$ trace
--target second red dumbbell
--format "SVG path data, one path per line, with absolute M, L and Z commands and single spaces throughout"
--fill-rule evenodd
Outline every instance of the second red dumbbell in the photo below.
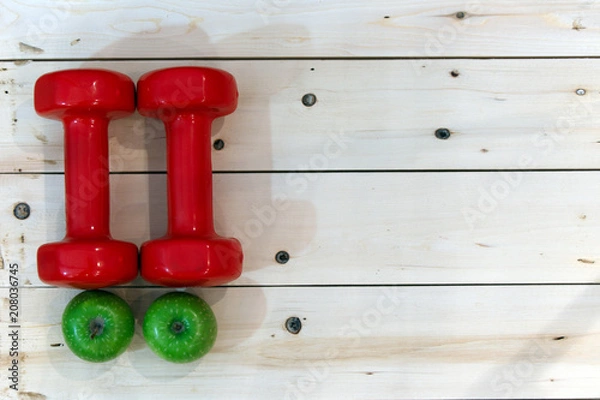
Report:
M 231 74 L 217 69 L 196 67 L 179 67 L 149 72 L 138 80 L 138 111 L 145 116 L 161 119 L 165 124 L 167 140 L 168 231 L 165 237 L 144 243 L 141 249 L 141 274 L 144 279 L 155 284 L 174 287 L 197 286 L 216 286 L 238 278 L 241 274 L 243 257 L 241 245 L 237 239 L 219 237 L 214 230 L 212 200 L 211 125 L 215 118 L 232 113 L 236 109 L 238 94 L 235 79 Z

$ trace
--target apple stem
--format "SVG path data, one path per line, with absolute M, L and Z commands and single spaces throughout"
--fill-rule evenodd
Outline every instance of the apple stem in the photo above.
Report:
M 183 323 L 179 321 L 174 321 L 171 326 L 171 328 L 172 332 L 176 334 L 181 333 L 184 329 L 185 327 Z
M 95 318 L 90 322 L 90 326 L 89 328 L 91 333 L 90 338 L 92 340 L 97 336 L 102 334 L 104 327 L 104 320 L 100 317 L 99 316 Z

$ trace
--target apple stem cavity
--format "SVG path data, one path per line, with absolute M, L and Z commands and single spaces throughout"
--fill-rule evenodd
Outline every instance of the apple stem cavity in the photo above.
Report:
M 96 337 L 102 335 L 105 324 L 105 322 L 103 318 L 99 316 L 90 321 L 89 329 L 91 333 L 90 338 L 92 340 Z
M 174 321 L 171 326 L 171 330 L 174 334 L 178 334 L 184 331 L 185 329 L 185 327 L 183 323 L 179 321 Z

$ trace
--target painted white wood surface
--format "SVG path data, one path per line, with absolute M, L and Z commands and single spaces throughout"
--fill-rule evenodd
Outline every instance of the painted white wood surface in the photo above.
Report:
M 437 173 L 220 174 L 215 175 L 215 219 L 218 232 L 241 240 L 245 253 L 244 274 L 233 285 L 329 285 L 344 284 L 553 283 L 575 282 L 596 283 L 600 278 L 600 217 L 597 203 L 600 196 L 600 172 Z M 22 267 L 23 283 L 36 286 L 42 284 L 37 277 L 35 254 L 41 244 L 62 239 L 64 232 L 63 175 L 0 175 L 0 194 L 6 206 L 0 217 L 0 225 L 5 233 L 1 244 L 4 263 L 18 262 Z M 140 244 L 147 239 L 162 236 L 166 231 L 166 191 L 165 175 L 112 175 L 112 232 L 114 237 Z M 28 220 L 20 221 L 12 216 L 12 205 L 27 200 L 33 212 Z M 280 250 L 287 250 L 292 258 L 286 265 L 277 264 L 273 256 Z M 0 271 L 0 284 L 7 284 L 7 269 Z
M 225 140 L 225 149 L 213 153 L 214 168 L 221 171 L 326 170 L 496 169 L 579 168 L 597 168 L 600 164 L 600 132 L 600 76 L 591 72 L 600 70 L 600 60 L 428 60 L 396 61 L 392 60 L 266 61 L 228 61 L 36 62 L 18 66 L 12 63 L 0 63 L 0 91 L 0 148 L 3 153 L 0 172 L 54 172 L 63 170 L 62 124 L 41 118 L 33 110 L 33 84 L 44 73 L 61 69 L 87 67 L 115 69 L 136 79 L 149 70 L 184 64 L 205 65 L 226 69 L 235 75 L 240 89 L 240 105 L 235 113 L 215 122 L 213 137 Z M 165 167 L 165 135 L 161 122 L 146 119 L 137 114 L 129 118 L 115 121 L 110 126 L 111 168 L 115 171 L 162 171 Z M 433 132 L 441 127 L 449 128 L 454 134 L 447 140 L 436 139 Z M 306 92 L 317 95 L 317 103 L 309 108 L 302 105 L 301 98 Z M 579 88 L 586 92 L 581 97 L 575 93 Z
M 176 365 L 160 361 L 144 344 L 139 324 L 149 303 L 166 290 L 160 289 L 121 289 L 116 291 L 130 303 L 138 320 L 134 341 L 126 353 L 116 360 L 105 364 L 89 364 L 78 359 L 64 346 L 59 323 L 62 311 L 75 291 L 42 288 L 21 290 L 22 310 L 20 366 L 22 370 L 21 398 L 2 388 L 3 399 L 60 399 L 65 400 L 130 398 L 177 399 L 218 398 L 328 399 L 501 398 L 595 398 L 598 392 L 600 345 L 600 286 L 518 286 L 514 287 L 449 287 L 225 288 L 196 291 L 211 304 L 221 325 L 214 350 L 200 361 L 186 365 Z M 301 317 L 304 325 L 298 335 L 290 335 L 283 326 L 289 316 Z M 0 342 L 2 360 L 6 359 L 7 341 Z
M 0 6 L 0 294 L 0 398 L 69 400 L 160 398 L 302 399 L 561 398 L 597 398 L 600 391 L 600 327 L 597 316 L 600 305 L 599 131 L 600 3 L 593 0 L 356 1 L 240 0 L 189 2 L 181 0 L 90 1 L 4 0 Z M 60 239 L 64 233 L 62 133 L 60 123 L 36 117 L 32 107 L 32 84 L 45 71 L 96 66 L 121 71 L 135 79 L 148 70 L 185 64 L 223 68 L 236 75 L 241 93 L 239 110 L 214 125 L 213 136 L 225 140 L 225 149 L 214 152 L 216 230 L 242 239 L 246 256 L 244 275 L 229 287 L 196 290 L 215 310 L 221 328 L 216 348 L 201 361 L 185 366 L 163 363 L 146 348 L 139 330 L 129 351 L 108 365 L 82 363 L 61 344 L 60 315 L 76 291 L 44 286 L 36 276 L 35 254 L 39 244 Z M 166 225 L 165 175 L 147 173 L 164 171 L 164 133 L 160 125 L 137 115 L 113 123 L 110 128 L 111 170 L 136 174 L 112 174 L 112 235 L 139 244 L 163 234 Z M 20 300 L 20 393 L 8 389 L 8 267 L 19 264 Z M 167 290 L 148 287 L 140 278 L 131 287 L 114 289 L 132 305 L 139 323 L 149 303 Z M 11 213 L 19 200 L 31 204 L 32 217 L 18 222 Z M 290 335 L 283 326 L 290 315 L 304 319 L 300 334 Z M 289 250 L 292 259 L 284 266 L 273 261 L 276 251 Z M 450 140 L 437 140 L 432 133 L 442 126 L 453 131 Z M 309 109 L 300 103 L 305 93 L 314 93 L 319 101 Z
M 550 1 L 488 0 L 449 1 L 445 0 L 409 1 L 378 0 L 365 2 L 357 0 L 236 0 L 191 2 L 182 0 L 137 0 L 117 4 L 108 0 L 89 2 L 41 0 L 3 0 L 0 11 L 2 58 L 7 59 L 206 57 L 394 57 L 511 56 L 576 56 L 597 55 L 600 51 L 600 5 L 594 0 L 554 0 Z M 462 19 L 456 17 L 459 12 L 465 13 Z

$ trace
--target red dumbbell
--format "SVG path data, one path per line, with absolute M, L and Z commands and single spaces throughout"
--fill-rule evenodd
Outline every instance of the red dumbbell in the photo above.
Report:
M 39 278 L 48 284 L 85 289 L 97 288 L 126 283 L 134 279 L 138 272 L 138 250 L 134 244 L 111 239 L 109 227 L 108 125 L 110 120 L 127 116 L 135 110 L 135 87 L 130 78 L 122 74 L 103 70 L 82 69 L 59 71 L 41 76 L 35 84 L 34 101 L 36 112 L 43 117 L 61 120 L 64 126 L 64 134 L 66 237 L 60 242 L 45 244 L 38 249 L 37 257 Z
M 219 237 L 214 230 L 212 200 L 211 125 L 215 118 L 232 113 L 237 105 L 238 92 L 234 77 L 228 73 L 217 69 L 194 67 L 181 67 L 154 71 L 143 75 L 138 82 L 138 111 L 145 116 L 161 119 L 165 123 L 167 143 L 168 229 L 166 237 L 144 243 L 141 248 L 141 274 L 144 279 L 155 284 L 174 287 L 219 285 L 235 279 L 241 275 L 243 256 L 241 245 L 237 239 Z

